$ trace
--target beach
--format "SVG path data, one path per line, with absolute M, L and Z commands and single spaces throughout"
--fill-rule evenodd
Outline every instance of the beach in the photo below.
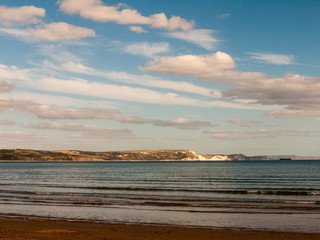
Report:
M 162 225 L 128 224 L 98 223 L 83 221 L 70 221 L 43 219 L 32 219 L 17 218 L 13 219 L 4 219 L 0 220 L 0 240 L 36 240 L 40 239 L 53 240 L 59 239 L 60 240 L 111 240 L 115 239 L 120 240 L 154 239 L 161 240 L 225 240 L 282 240 L 286 239 L 295 240 L 316 240 L 320 239 L 320 233 L 277 232 L 275 231 L 261 231 L 237 229 L 217 229 L 190 227 L 168 226 Z

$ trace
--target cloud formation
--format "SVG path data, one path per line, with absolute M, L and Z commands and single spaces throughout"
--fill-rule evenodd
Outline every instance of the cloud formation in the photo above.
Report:
M 0 74 L 3 73 L 3 79 L 11 80 L 30 88 L 38 90 L 50 91 L 52 93 L 62 93 L 75 94 L 85 96 L 91 96 L 106 99 L 114 99 L 135 102 L 141 102 L 151 104 L 174 105 L 183 105 L 201 107 L 224 107 L 240 109 L 257 109 L 266 108 L 263 106 L 249 106 L 242 103 L 236 103 L 228 101 L 224 101 L 215 99 L 203 100 L 197 98 L 189 97 L 173 92 L 165 92 L 152 90 L 144 88 L 131 87 L 124 85 L 119 85 L 96 82 L 92 82 L 82 79 L 60 79 L 52 77 L 47 77 L 47 74 L 40 74 L 37 70 L 39 69 L 19 69 L 13 66 L 0 65 Z M 221 96 L 220 93 L 211 89 L 196 87 L 194 91 L 195 94 L 206 95 L 216 98 Z M 182 89 L 183 85 L 188 87 L 187 92 L 192 92 L 192 84 L 181 82 L 182 83 L 173 84 L 172 89 Z M 149 85 L 159 85 L 158 87 L 163 86 L 164 82 L 150 81 Z M 138 82 L 144 79 L 137 79 Z M 166 88 L 170 89 L 170 87 L 162 87 Z
M 9 83 L 5 81 L 0 81 L 0 92 L 8 92 L 12 91 L 15 87 L 14 85 Z M 1 74 L 0 77 L 1 79 Z
M 131 24 L 148 25 L 153 28 L 161 28 L 165 29 L 172 30 L 178 29 L 187 30 L 191 29 L 194 25 L 194 21 L 188 21 L 178 16 L 173 16 L 168 19 L 166 15 L 163 13 L 154 14 L 147 17 L 140 14 L 136 9 L 128 8 L 124 5 L 109 6 L 104 4 L 101 0 L 88 0 L 84 1 L 74 0 L 61 0 L 58 2 L 60 5 L 60 10 L 68 14 L 79 14 L 82 18 L 89 19 L 94 21 L 103 22 L 114 22 L 118 24 Z
M 8 100 L 0 99 L 0 112 L 9 111 L 25 112 L 26 113 L 32 114 L 42 119 L 59 120 L 87 120 L 100 119 L 113 120 L 121 123 L 138 124 L 150 124 L 156 126 L 172 127 L 180 129 L 197 129 L 207 127 L 213 127 L 218 125 L 209 122 L 201 121 L 197 121 L 189 120 L 184 118 L 180 118 L 171 120 L 161 120 L 155 119 L 143 118 L 136 116 L 129 115 L 125 115 L 120 112 L 116 110 L 103 110 L 88 108 L 81 109 L 63 108 L 55 108 L 40 104 L 33 101 L 19 100 L 14 100 L 10 99 Z
M 213 30 L 205 29 L 190 29 L 192 30 L 184 31 L 180 31 L 170 32 L 166 33 L 166 36 L 173 38 L 184 40 L 191 43 L 195 44 L 203 48 L 208 50 L 212 50 L 216 48 L 216 46 L 219 41 L 213 36 L 214 32 Z
M 28 30 L 33 38 L 35 38 L 53 42 L 58 41 L 65 41 L 76 40 L 84 38 L 91 37 L 95 36 L 95 31 L 91 29 L 82 27 L 78 27 L 64 22 L 55 22 L 49 24 L 43 25 L 35 29 L 30 29 Z
M 179 119 L 175 119 L 167 121 L 161 120 L 157 120 L 153 121 L 153 125 L 158 126 L 170 126 L 175 127 L 181 129 L 197 129 L 205 127 L 213 127 L 218 126 L 217 124 L 213 124 L 209 122 L 201 121 L 191 121 L 187 119 L 183 118 L 177 118 Z
M 231 120 L 227 120 L 228 123 L 238 125 L 244 126 L 248 127 L 254 125 L 258 125 L 262 123 L 259 121 L 249 120 L 233 119 Z
M 56 64 L 49 61 L 44 61 L 41 63 L 41 67 L 61 71 L 66 71 L 88 75 L 93 76 L 105 77 L 115 82 L 120 83 L 125 83 L 151 87 L 167 89 L 172 90 L 204 96 L 214 98 L 218 98 L 222 97 L 222 93 L 217 90 L 198 86 L 193 84 L 189 82 L 181 81 L 180 82 L 165 80 L 154 77 L 150 75 L 144 75 L 132 74 L 125 72 L 116 72 L 112 71 L 110 72 L 106 72 L 100 71 L 84 65 L 80 63 L 76 63 L 71 61 L 65 62 L 61 64 Z
M 32 24 L 37 24 L 42 22 L 42 20 L 40 19 L 44 17 L 46 12 L 45 9 L 32 6 L 12 7 L 0 6 L 0 24 L 6 26 L 10 27 L 15 26 L 22 26 Z
M 211 138 L 215 138 L 223 140 L 249 139 L 272 137 L 288 136 L 289 137 L 319 137 L 320 135 L 320 131 L 318 130 L 270 130 L 260 129 L 258 130 L 236 131 L 214 130 L 208 130 L 204 131 L 204 133 L 209 135 Z
M 23 29 L 19 29 L 4 27 L 0 27 L 0 33 L 7 35 L 13 36 L 22 41 L 28 41 L 32 40 L 32 39 L 29 32 Z
M 184 75 L 197 76 L 203 79 L 205 76 L 214 75 L 218 72 L 224 71 L 235 67 L 235 63 L 231 56 L 225 53 L 221 52 L 217 52 L 211 55 L 198 56 L 196 55 L 185 55 L 170 57 L 172 56 L 161 57 L 151 61 L 147 63 L 147 67 L 140 67 L 139 69 L 143 71 L 150 72 L 167 73 L 177 75 Z
M 232 81 L 247 80 L 256 79 L 261 77 L 265 78 L 268 76 L 264 74 L 256 72 L 241 72 L 232 70 L 236 67 L 235 61 L 229 54 L 219 51 L 210 55 L 184 55 L 171 57 L 171 56 L 160 57 L 147 63 L 147 66 L 143 67 L 139 67 L 139 70 L 146 72 L 167 73 L 167 74 L 192 76 L 201 79 L 211 79 L 215 81 L 228 82 Z
M 2 81 L 7 80 L 18 80 L 23 81 L 28 80 L 33 78 L 32 71 L 29 69 L 20 69 L 15 66 L 9 66 L 1 64 L 0 65 L 0 74 Z
M 52 92 L 75 94 L 87 96 L 92 96 L 102 98 L 115 99 L 129 101 L 150 103 L 159 104 L 189 105 L 196 106 L 205 106 L 209 107 L 212 103 L 208 101 L 203 101 L 178 94 L 170 92 L 164 93 L 144 88 L 131 87 L 123 85 L 108 84 L 96 82 L 92 82 L 82 79 L 69 79 L 67 80 L 50 77 L 46 77 L 33 71 L 32 69 L 19 69 L 13 66 L 0 65 L 0 74 L 4 80 L 13 80 L 35 89 L 48 91 L 48 88 Z
M 170 45 L 166 42 L 159 42 L 153 43 L 143 42 L 139 42 L 137 43 L 131 44 L 127 46 L 123 49 L 124 51 L 133 55 L 141 55 L 149 57 L 153 57 L 161 53 L 165 53 L 170 51 Z
M 0 123 L 0 125 L 3 125 L 12 126 L 16 124 L 16 122 L 11 120 L 1 120 Z
M 280 111 L 270 112 L 266 113 L 267 116 L 270 116 L 276 118 L 315 118 L 319 119 L 320 117 L 320 110 L 282 110 L 284 111 Z
M 257 103 L 265 105 L 281 105 L 286 106 L 287 110 L 304 110 L 302 111 L 318 110 L 320 101 L 320 78 L 302 76 L 297 74 L 287 74 L 279 78 L 261 79 L 257 79 L 249 83 L 243 82 L 230 89 L 222 93 L 226 97 L 245 99 L 253 99 Z
M 92 96 L 106 99 L 114 99 L 127 101 L 140 102 L 152 104 L 173 105 L 179 105 L 200 106 L 209 107 L 213 102 L 199 100 L 194 98 L 186 97 L 182 95 L 175 93 L 170 92 L 164 93 L 144 88 L 131 87 L 123 85 L 107 84 L 96 82 L 89 82 L 88 80 L 80 79 L 71 79 L 67 80 L 54 78 L 44 78 L 37 82 L 30 83 L 35 89 L 44 90 L 50 89 L 51 92 L 67 93 L 72 94 L 79 94 L 85 96 Z
M 214 82 L 221 83 L 229 83 L 233 85 L 222 92 L 223 98 L 242 102 L 248 105 L 258 104 L 267 106 L 284 107 L 284 111 L 274 112 L 270 113 L 269 116 L 280 117 L 284 117 L 303 116 L 303 111 L 305 111 L 305 117 L 318 115 L 320 104 L 320 78 L 314 77 L 309 77 L 296 74 L 288 73 L 281 77 L 273 77 L 263 73 L 257 72 L 247 72 L 235 71 L 236 66 L 235 62 L 231 56 L 222 52 L 217 52 L 213 54 L 205 56 L 189 55 L 185 55 L 173 57 L 161 57 L 148 62 L 146 67 L 139 67 L 140 71 L 162 73 L 191 76 L 201 79 L 207 79 Z M 309 111 L 316 111 L 318 112 L 312 113 Z
M 172 81 L 161 79 L 150 75 L 142 74 L 132 74 L 125 72 L 107 71 L 103 71 L 96 69 L 90 67 L 82 64 L 82 60 L 73 55 L 63 48 L 58 48 L 54 46 L 50 45 L 45 45 L 45 47 L 41 48 L 41 54 L 45 55 L 53 60 L 53 62 L 46 60 L 42 61 L 39 65 L 42 69 L 48 69 L 48 71 L 55 70 L 60 72 L 65 71 L 83 74 L 91 76 L 108 78 L 108 79 L 118 83 L 122 83 L 133 84 L 144 86 L 173 90 L 182 92 L 196 94 L 196 95 L 205 96 L 213 98 L 218 98 L 222 97 L 222 93 L 219 91 L 211 88 L 203 87 L 198 86 L 190 82 L 182 81 Z M 13 71 L 10 67 L 3 65 L 3 69 L 7 69 L 7 73 Z M 1 72 L 1 64 L 0 66 L 0 74 Z
M 144 86 L 148 86 L 152 87 L 168 89 L 184 92 L 205 96 L 213 98 L 219 98 L 223 95 L 217 90 L 198 86 L 193 84 L 189 82 L 181 81 L 182 82 L 170 81 L 161 79 L 148 75 L 141 75 L 131 74 L 124 72 L 108 72 L 103 75 L 114 81 L 132 84 L 136 84 Z
M 140 26 L 132 25 L 134 26 L 130 26 L 129 29 L 130 31 L 138 33 L 145 33 L 149 32 Z
M 225 19 L 231 16 L 231 14 L 229 13 L 223 13 L 225 14 L 220 14 L 216 17 L 220 19 Z
M 69 124 L 46 123 L 45 123 L 39 123 L 35 124 L 30 124 L 25 127 L 29 128 L 47 130 L 56 130 L 70 132 L 77 132 L 81 133 L 70 137 L 85 138 L 106 138 L 110 139 L 115 138 L 132 138 L 133 136 L 130 130 L 126 129 L 117 129 L 94 126 L 93 126 L 74 124 L 73 123 Z
M 263 62 L 278 65 L 285 65 L 294 64 L 294 56 L 292 55 L 285 55 L 269 53 L 262 53 L 252 52 L 248 54 L 250 54 L 252 59 L 255 59 L 263 61 Z

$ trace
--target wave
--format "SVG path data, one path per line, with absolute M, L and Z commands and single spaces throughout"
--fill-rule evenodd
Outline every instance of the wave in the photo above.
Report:
M 245 189 L 241 190 L 233 189 L 197 189 L 181 187 L 180 188 L 164 187 L 160 188 L 156 187 L 117 187 L 95 186 L 62 186 L 50 186 L 50 188 L 71 189 L 76 189 L 96 190 L 102 193 L 106 191 L 127 192 L 185 192 L 212 193 L 223 194 L 232 195 L 230 194 L 239 195 L 277 195 L 308 196 L 320 196 L 320 189 L 309 188 L 307 189 L 294 188 L 274 189 L 270 188 L 258 189 Z M 30 194 L 48 194 L 46 193 L 41 193 L 25 191 L 12 190 L 0 189 L 0 193 L 7 193 Z M 66 194 L 64 191 L 59 194 Z M 70 192 L 70 190 L 67 191 Z
M 14 199 L 6 199 L 0 198 L 0 204 L 9 204 L 7 203 L 18 205 L 47 205 L 54 206 L 52 205 L 61 206 L 96 207 L 110 208 L 111 207 L 115 208 L 142 207 L 156 207 L 165 210 L 170 210 L 199 211 L 220 211 L 222 209 L 234 212 L 237 212 L 242 209 L 246 209 L 248 211 L 270 210 L 302 211 L 320 211 L 320 204 L 312 204 L 314 205 L 306 204 L 275 204 L 271 202 L 262 204 L 261 203 L 245 202 L 234 203 L 234 202 L 207 203 L 195 202 L 191 202 L 161 201 L 148 200 L 146 201 L 114 200 L 98 199 L 94 200 L 82 199 L 54 199 L 47 198 L 43 199 L 39 198 L 37 199 L 33 198 L 25 199 L 18 198 Z
M 209 189 L 201 189 L 179 188 L 159 188 L 131 187 L 76 187 L 81 189 L 102 190 L 127 191 L 146 191 L 155 192 L 153 191 L 161 192 L 165 191 L 170 192 L 203 192 L 210 193 L 233 194 L 243 194 L 264 195 L 320 195 L 320 189 L 302 189 L 304 190 L 296 189 L 276 189 L 248 190 L 231 190 Z
M 129 201 L 159 201 L 182 202 L 202 202 L 206 203 L 211 202 L 219 203 L 223 202 L 236 203 L 241 203 L 245 202 L 247 203 L 270 204 L 270 203 L 277 204 L 315 204 L 320 205 L 320 201 L 313 200 L 289 199 L 273 199 L 275 198 L 268 199 L 246 198 L 235 198 L 217 197 L 183 196 L 157 195 L 142 195 L 134 193 L 130 194 L 106 193 L 93 193 L 71 192 L 49 192 L 15 191 L 0 191 L 0 199 L 8 198 L 7 199 L 13 198 L 22 199 L 60 199 L 68 201 L 70 199 L 86 199 L 86 201 L 90 201 L 94 202 L 98 199 L 121 199 L 119 200 L 125 199 Z

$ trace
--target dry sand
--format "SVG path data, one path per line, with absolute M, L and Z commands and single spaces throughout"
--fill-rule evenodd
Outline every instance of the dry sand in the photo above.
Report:
M 77 222 L 49 220 L 33 220 L 11 219 L 4 219 L 0 221 L 0 240 L 59 240 L 136 240 L 140 239 L 151 240 L 236 240 L 314 240 L 320 240 L 320 233 L 297 233 L 242 230 L 216 229 L 195 228 L 168 226 L 143 225 L 133 224 L 113 224 L 103 223 Z

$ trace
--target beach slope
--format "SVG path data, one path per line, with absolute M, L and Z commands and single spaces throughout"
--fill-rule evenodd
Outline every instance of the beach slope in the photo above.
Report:
M 49 220 L 36 220 L 14 219 L 4 219 L 0 221 L 0 240 L 38 240 L 42 239 L 51 240 L 103 240 L 131 240 L 146 239 L 151 240 L 155 239 L 160 240 L 235 240 L 282 240 L 286 239 L 295 240 L 320 240 L 320 233 L 305 233 L 283 232 L 258 231 L 248 230 L 209 229 L 201 228 L 192 228 L 169 226 L 163 226 L 127 224 L 114 224 L 102 223 L 80 222 L 61 221 Z

